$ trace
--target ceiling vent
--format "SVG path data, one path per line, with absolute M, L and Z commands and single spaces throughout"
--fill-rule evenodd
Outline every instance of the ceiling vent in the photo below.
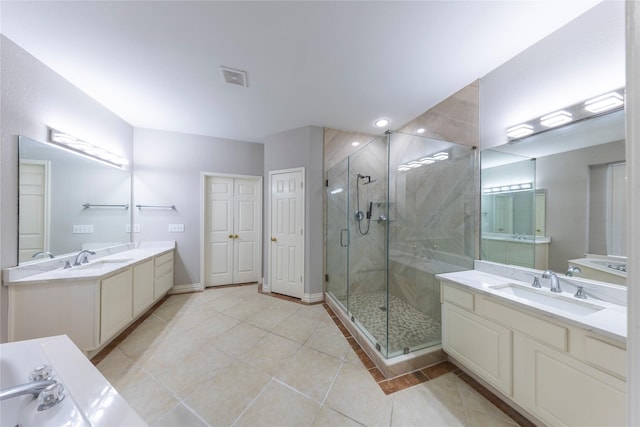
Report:
M 220 66 L 220 70 L 224 81 L 227 83 L 244 87 L 248 87 L 247 80 L 247 76 L 245 71 L 235 69 L 223 66 Z

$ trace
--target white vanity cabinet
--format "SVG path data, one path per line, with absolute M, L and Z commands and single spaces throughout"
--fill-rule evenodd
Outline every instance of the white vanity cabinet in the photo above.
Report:
M 552 318 L 522 309 L 518 303 L 504 303 L 499 299 L 476 292 L 470 288 L 442 280 L 443 325 L 443 350 L 456 361 L 492 386 L 508 400 L 527 411 L 544 424 L 558 426 L 626 426 L 626 351 L 623 344 L 575 326 L 556 317 Z
M 134 250 L 117 254 L 132 259 L 129 263 L 119 265 L 114 262 L 96 260 L 96 267 L 92 268 L 90 263 L 84 268 L 54 271 L 55 278 L 44 278 L 40 275 L 9 283 L 9 341 L 16 341 L 58 335 L 67 335 L 85 353 L 92 355 L 101 349 L 168 292 L 173 285 L 173 251 Z
M 154 262 L 154 275 L 155 279 L 154 292 L 154 298 L 157 299 L 166 294 L 171 287 L 173 287 L 174 257 L 173 250 L 171 252 L 155 257 Z
M 100 313 L 100 344 L 104 344 L 109 339 L 126 326 L 133 318 L 133 277 L 132 270 L 136 267 L 132 267 L 100 281 L 101 296 Z
M 511 330 L 482 318 L 474 313 L 474 295 L 450 286 L 444 286 L 442 295 L 445 302 L 442 312 L 443 349 L 456 359 L 470 367 L 495 387 L 507 395 L 512 395 L 512 362 L 511 351 L 512 345 Z
M 154 301 L 154 260 L 150 259 L 139 264 L 133 267 L 133 316 L 136 317 L 147 309 Z

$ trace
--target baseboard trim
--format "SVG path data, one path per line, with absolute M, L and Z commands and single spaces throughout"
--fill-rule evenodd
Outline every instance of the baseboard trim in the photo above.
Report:
M 271 293 L 270 285 L 265 281 L 263 279 L 262 286 L 262 292 L 265 293 Z
M 170 295 L 176 294 L 196 292 L 202 291 L 202 288 L 200 283 L 192 283 L 194 284 L 177 285 L 173 286 L 169 291 L 168 294 L 172 294 Z
M 310 294 L 305 293 L 302 298 L 302 302 L 310 304 L 314 303 L 323 302 L 324 300 L 324 293 L 320 293 Z

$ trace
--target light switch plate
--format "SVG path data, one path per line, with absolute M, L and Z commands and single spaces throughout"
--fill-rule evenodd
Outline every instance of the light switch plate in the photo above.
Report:
M 183 232 L 185 231 L 185 227 L 184 224 L 169 224 L 168 227 L 168 232 Z
M 94 226 L 92 225 L 73 225 L 72 229 L 72 233 L 75 234 L 90 234 L 94 233 Z

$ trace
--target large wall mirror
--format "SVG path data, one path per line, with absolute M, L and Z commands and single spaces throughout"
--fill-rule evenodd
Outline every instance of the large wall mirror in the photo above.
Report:
M 87 247 L 95 248 L 130 242 L 129 224 L 131 224 L 131 175 L 129 171 L 117 168 L 83 157 L 20 135 L 19 140 L 19 199 L 18 258 L 20 264 L 48 256 L 47 252 L 55 256 L 75 252 Z
M 563 273 L 571 266 L 581 267 L 583 277 L 618 284 L 626 284 L 626 208 L 624 111 L 617 111 L 587 119 L 512 142 L 482 152 L 482 185 L 481 222 L 482 226 L 481 257 L 487 260 L 542 269 L 550 269 Z M 510 186 L 532 184 L 532 188 L 511 189 Z M 519 254 L 515 263 L 502 258 Z M 495 252 L 495 247 L 502 248 L 503 253 Z M 516 249 L 518 244 L 529 249 Z M 499 245 L 495 241 L 507 242 Z

